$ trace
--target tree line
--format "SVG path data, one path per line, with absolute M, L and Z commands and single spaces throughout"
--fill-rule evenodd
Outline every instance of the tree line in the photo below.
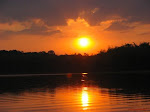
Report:
M 68 54 L 62 55 L 56 55 L 54 51 L 52 50 L 51 50 L 47 52 L 44 51 L 40 52 L 26 52 L 14 50 L 6 51 L 8 50 L 1 50 L 0 53 L 0 74 L 18 74 L 39 73 L 54 73 L 83 72 L 91 72 L 112 71 L 117 71 L 138 70 L 150 70 L 150 65 L 149 67 L 150 61 L 150 43 L 148 42 L 144 42 L 138 45 L 134 43 L 130 44 L 125 44 L 121 46 L 112 48 L 110 48 L 106 51 L 102 50 L 97 54 L 89 56 L 88 54 L 80 55 L 82 54 L 78 54 L 66 55 Z

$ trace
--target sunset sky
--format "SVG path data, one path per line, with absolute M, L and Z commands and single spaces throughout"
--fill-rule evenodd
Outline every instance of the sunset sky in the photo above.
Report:
M 150 0 L 0 0 L 0 50 L 11 50 L 15 49 L 27 52 L 34 51 L 42 51 L 55 50 L 56 54 L 60 54 L 85 53 L 94 54 L 99 52 L 102 49 L 106 49 L 109 47 L 119 46 L 126 43 L 130 43 L 134 42 L 138 44 L 138 43 L 143 42 L 150 42 Z M 86 47 L 79 45 L 78 39 L 87 37 L 90 44 Z

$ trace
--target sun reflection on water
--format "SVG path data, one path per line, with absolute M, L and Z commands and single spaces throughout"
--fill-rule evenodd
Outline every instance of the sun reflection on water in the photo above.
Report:
M 87 92 L 88 88 L 87 87 L 83 87 L 82 90 L 82 104 L 83 110 L 87 110 L 89 105 L 89 99 L 88 90 Z

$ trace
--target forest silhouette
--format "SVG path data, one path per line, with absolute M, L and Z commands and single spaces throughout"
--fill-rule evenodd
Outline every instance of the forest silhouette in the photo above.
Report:
M 1 50 L 0 53 L 0 74 L 26 74 L 49 73 L 67 73 L 88 72 L 117 71 L 127 71 L 146 70 L 150 70 L 150 65 L 149 67 L 150 61 L 150 43 L 148 42 L 144 42 L 138 45 L 134 43 L 130 44 L 125 44 L 119 47 L 110 48 L 109 47 L 107 51 L 102 50 L 97 54 L 93 55 L 89 55 L 85 53 L 84 55 L 78 54 L 66 55 L 68 54 L 62 55 L 56 55 L 54 51 L 52 50 L 51 50 L 47 52 L 43 51 L 41 52 L 26 52 L 14 50 L 7 51 L 5 50 Z

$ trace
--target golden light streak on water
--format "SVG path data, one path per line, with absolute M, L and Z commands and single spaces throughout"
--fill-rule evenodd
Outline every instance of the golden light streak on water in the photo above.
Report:
M 83 87 L 82 92 L 82 104 L 83 110 L 87 110 L 89 105 L 89 101 L 88 88 L 87 87 Z

